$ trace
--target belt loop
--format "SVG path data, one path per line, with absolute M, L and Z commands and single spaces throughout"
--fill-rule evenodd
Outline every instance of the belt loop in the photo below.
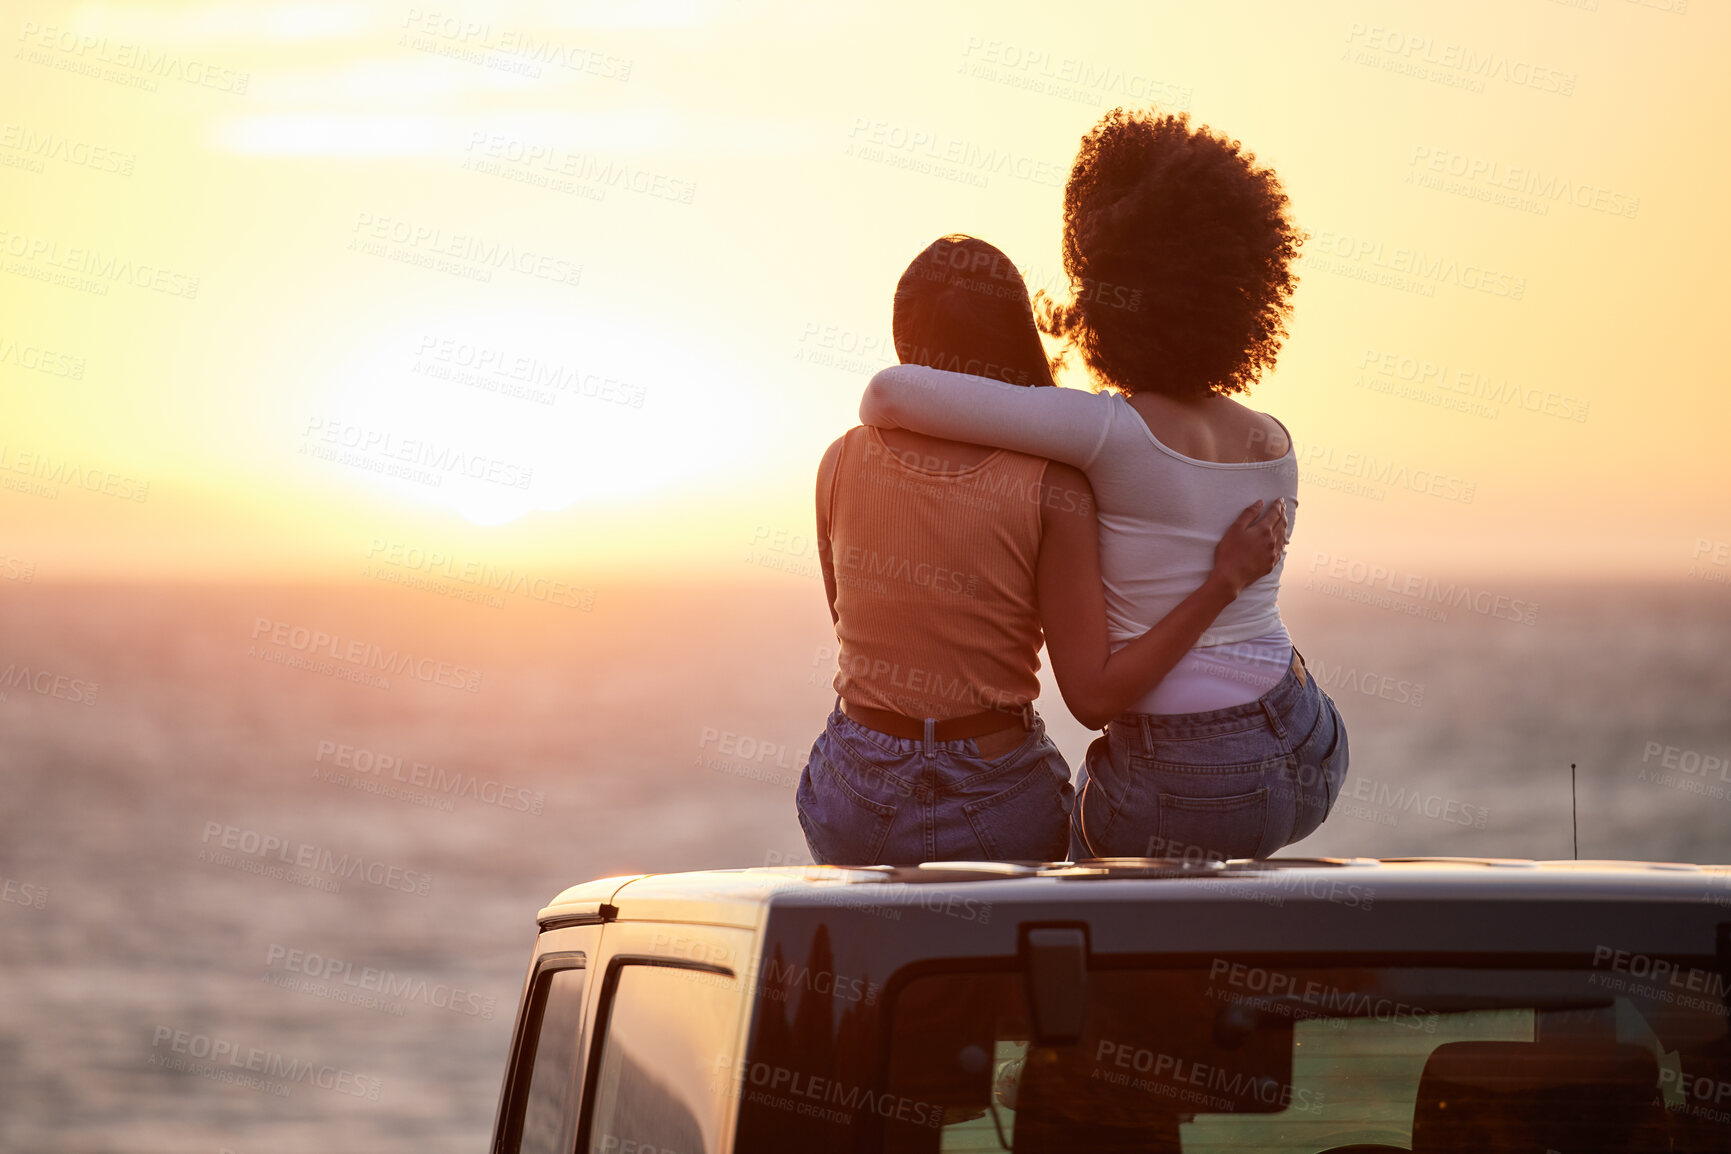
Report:
M 934 736 L 936 719 L 928 717 L 924 719 L 923 752 L 926 758 L 930 759 L 935 755 L 934 742 Z
M 1142 739 L 1144 753 L 1151 754 L 1154 748 L 1154 740 L 1150 715 L 1140 712 L 1137 716 Z
M 1031 701 L 1023 704 L 1021 712 L 1022 720 L 1025 731 L 1033 731 L 1035 720 L 1035 713 Z
M 1277 713 L 1265 695 L 1257 701 L 1263 711 L 1271 729 L 1279 741 L 1285 742 L 1287 736 L 1286 730 Z

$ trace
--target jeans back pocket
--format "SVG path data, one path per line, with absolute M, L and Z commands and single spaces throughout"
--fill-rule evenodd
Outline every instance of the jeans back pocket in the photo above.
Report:
M 848 778 L 857 770 L 863 770 L 860 786 L 884 794 L 889 777 L 835 740 L 831 732 L 824 734 L 814 743 L 796 793 L 796 811 L 814 861 L 823 864 L 865 865 L 879 864 L 899 807 L 868 796 Z
M 1263 857 L 1282 846 L 1292 818 L 1289 757 L 1216 765 L 1183 763 L 1134 754 L 1127 759 L 1131 782 L 1113 841 L 1120 843 L 1116 852 L 1194 860 Z M 1141 829 L 1147 844 L 1133 848 L 1124 844 L 1132 829 Z
M 1254 858 L 1261 854 L 1267 833 L 1269 810 L 1269 789 L 1262 787 L 1245 793 L 1214 797 L 1197 797 L 1161 792 L 1155 836 L 1150 845 L 1162 851 L 1157 855 L 1186 859 Z
M 1074 805 L 1074 792 L 1067 764 L 1055 748 L 1035 759 L 1015 783 L 997 794 L 964 803 L 961 810 L 988 860 L 1060 861 L 1068 854 L 1070 816 Z

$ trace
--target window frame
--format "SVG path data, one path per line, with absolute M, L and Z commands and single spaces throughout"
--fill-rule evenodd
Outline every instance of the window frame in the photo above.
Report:
M 576 1081 L 566 1086 L 577 1109 L 571 1110 L 561 1127 L 561 1150 L 566 1148 L 565 1138 L 571 1133 L 572 1125 L 581 1110 L 582 1074 L 586 1066 L 583 1051 L 589 1040 L 587 1008 L 590 994 L 588 951 L 581 949 L 558 949 L 538 954 L 528 974 L 513 1033 L 492 1149 L 493 1154 L 519 1154 L 529 1083 L 540 1040 L 540 1028 L 553 975 L 574 970 L 584 973 L 578 1029 L 578 1057 L 567 1076 Z M 526 1049 L 532 1025 L 535 1047 Z
M 577 1127 L 571 1150 L 576 1154 L 586 1151 L 591 1141 L 595 1109 L 595 1094 L 586 1091 L 597 1084 L 601 1063 L 611 1031 L 611 1020 L 621 975 L 629 967 L 665 968 L 719 975 L 742 981 L 741 975 L 730 967 L 680 958 L 626 950 L 609 957 L 601 980 L 582 1076 L 583 1093 Z M 743 988 L 740 995 L 744 1014 L 748 1016 L 756 1000 L 752 990 Z M 724 1145 L 730 1141 L 731 1122 L 723 1117 L 719 1129 Z M 742 1044 L 736 1022 L 733 1043 L 735 1060 Z M 681 931 L 698 931 L 706 927 L 680 926 Z

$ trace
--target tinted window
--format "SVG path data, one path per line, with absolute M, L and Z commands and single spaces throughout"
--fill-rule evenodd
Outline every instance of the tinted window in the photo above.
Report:
M 542 975 L 538 981 L 521 1061 L 530 1063 L 530 1072 L 522 1103 L 521 1141 L 514 1148 L 521 1154 L 562 1154 L 560 1140 L 568 1119 L 573 1117 L 579 1037 L 582 1015 L 585 970 L 563 969 Z
M 730 1074 L 739 1023 L 739 981 L 725 975 L 666 966 L 628 965 L 620 970 L 609 1013 L 596 1083 L 589 1147 L 593 1154 L 620 1154 L 642 1151 L 700 1154 L 717 1149 L 724 1103 L 734 1084 Z
M 880 1150 L 1159 1151 L 1304 1154 L 1344 1147 L 1509 1154 L 1555 1149 L 1581 1153 L 1731 1150 L 1731 1050 L 1727 1030 L 1729 977 L 1722 967 L 1606 951 L 1581 968 L 1318 967 L 1216 957 L 1203 966 L 1090 971 L 1088 1021 L 1079 1043 L 1031 1045 L 1022 978 L 1015 973 L 945 975 L 912 981 L 896 996 L 887 1086 L 871 1110 L 884 1118 Z M 921 1123 L 937 1120 L 937 1144 Z M 856 1110 L 851 1124 L 874 1124 Z

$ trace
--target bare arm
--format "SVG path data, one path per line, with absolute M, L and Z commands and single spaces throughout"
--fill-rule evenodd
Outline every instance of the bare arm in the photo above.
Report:
M 1085 477 L 1069 466 L 1049 464 L 1042 485 L 1042 538 L 1037 565 L 1038 599 L 1049 659 L 1065 704 L 1076 719 L 1089 728 L 1100 728 L 1161 681 L 1245 586 L 1273 569 L 1286 542 L 1286 522 L 1283 501 L 1264 512 L 1261 501 L 1245 510 L 1217 546 L 1215 568 L 1202 585 L 1141 636 L 1113 653 L 1110 649 L 1099 560 L 1098 533 L 1092 492 Z
M 816 484 L 816 538 L 826 597 L 833 623 L 840 623 L 836 609 L 836 583 L 832 547 L 830 537 L 830 501 L 842 443 L 840 438 L 829 446 L 820 462 Z
M 861 399 L 860 422 L 884 428 L 902 428 L 948 439 L 991 446 L 1044 457 L 1086 469 L 1097 455 L 1109 428 L 1109 398 L 1075 389 L 1013 385 L 987 378 L 913 365 L 894 365 L 876 372 Z

